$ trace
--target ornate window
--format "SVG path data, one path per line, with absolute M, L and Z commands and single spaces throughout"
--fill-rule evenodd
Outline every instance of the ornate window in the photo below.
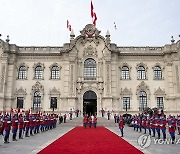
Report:
M 90 58 L 86 60 L 85 59 L 84 66 L 84 79 L 87 80 L 96 80 L 96 61 L 94 59 Z
M 160 67 L 159 66 L 155 66 L 154 69 L 154 79 L 158 79 L 156 80 L 161 79 L 162 79 L 162 71 Z
M 57 107 L 57 97 L 51 97 L 50 108 L 54 109 L 52 110 L 55 111 L 53 110 L 58 108 Z
M 124 108 L 127 112 L 127 109 L 130 109 L 130 97 L 123 97 L 123 110 Z
M 34 95 L 33 104 L 33 109 L 36 110 L 40 110 L 41 108 L 41 95 L 40 91 L 35 91 Z
M 42 66 L 37 66 L 35 69 L 35 79 L 43 79 L 43 70 Z
M 164 108 L 163 97 L 157 97 L 157 108 L 162 109 Z
M 53 66 L 51 70 L 51 79 L 59 79 L 59 73 L 60 75 L 59 67 L 57 66 Z
M 140 110 L 144 110 L 147 106 L 147 95 L 145 91 L 140 91 L 139 95 L 139 99 L 140 103 L 139 101 L 140 104 L 139 108 Z
M 138 79 L 142 80 L 146 79 L 146 72 L 144 67 L 143 66 L 139 66 L 138 69 Z
M 121 78 L 124 79 L 130 79 L 130 77 L 129 68 L 127 66 L 123 66 L 122 69 L 121 74 Z
M 24 97 L 17 97 L 17 108 L 23 108 L 24 101 Z
M 27 77 L 27 71 L 25 66 L 20 66 L 19 68 L 18 75 L 18 79 L 26 79 Z

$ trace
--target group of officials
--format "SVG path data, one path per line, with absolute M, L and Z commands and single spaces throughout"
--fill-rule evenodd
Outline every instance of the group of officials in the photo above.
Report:
M 28 137 L 33 136 L 41 131 L 42 132 L 49 130 L 56 127 L 56 125 L 57 119 L 56 121 L 57 115 L 53 114 L 46 115 L 32 114 L 27 114 L 24 116 L 21 114 L 14 114 L 13 116 L 6 114 L 8 115 L 0 115 L 0 135 L 3 135 L 4 137 L 4 143 L 10 143 L 9 140 L 10 131 L 12 131 L 12 141 L 17 141 L 17 134 L 19 135 L 19 139 L 23 139 L 23 136 Z
M 169 115 L 167 118 L 166 115 L 163 114 L 159 115 L 155 115 L 151 116 L 144 114 L 140 114 L 138 115 L 134 115 L 132 119 L 132 123 L 134 128 L 134 131 L 138 131 L 139 130 L 141 132 L 143 128 L 146 135 L 146 130 L 148 130 L 150 136 L 151 134 L 153 138 L 154 137 L 156 136 L 156 133 L 159 140 L 162 132 L 163 141 L 164 140 L 166 139 L 166 128 L 168 128 L 168 131 L 170 135 L 172 140 L 172 144 L 174 144 L 175 138 L 175 131 L 177 130 L 179 136 L 180 134 L 180 115 L 174 116 Z

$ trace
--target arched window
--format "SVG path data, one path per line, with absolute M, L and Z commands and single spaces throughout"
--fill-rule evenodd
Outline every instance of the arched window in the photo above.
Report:
M 43 68 L 41 66 L 37 66 L 35 69 L 35 79 L 42 79 L 43 77 Z
M 122 79 L 129 79 L 130 77 L 129 72 L 129 68 L 127 66 L 123 66 L 122 69 L 121 75 Z
M 138 79 L 142 79 L 140 80 L 146 79 L 146 75 L 145 68 L 143 66 L 139 66 L 138 69 Z
M 159 66 L 155 66 L 154 71 L 154 79 L 162 79 L 162 72 L 160 67 Z
M 51 79 L 59 79 L 59 67 L 57 66 L 53 66 L 51 70 Z
M 86 60 L 85 59 L 84 66 L 84 79 L 87 80 L 95 80 L 96 78 L 96 61 L 94 59 L 90 58 Z
M 19 66 L 18 79 L 26 79 L 27 78 L 27 74 L 26 67 L 25 66 L 21 66 L 20 68 Z
M 141 110 L 144 110 L 147 106 L 147 95 L 145 91 L 140 91 L 139 98 L 140 103 L 139 101 L 140 105 L 139 109 Z
M 36 91 L 34 94 L 33 105 L 33 109 L 36 110 L 40 110 L 41 108 L 41 95 L 40 91 Z

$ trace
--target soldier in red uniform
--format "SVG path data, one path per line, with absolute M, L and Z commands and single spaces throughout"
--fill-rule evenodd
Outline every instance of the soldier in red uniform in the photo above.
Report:
M 94 119 L 94 124 L 93 122 L 95 129 L 97 125 L 97 118 L 95 114 Z
M 122 116 L 120 114 L 119 124 L 119 128 L 121 133 L 121 137 L 123 137 L 124 131 L 123 133 L 124 125 L 124 120 Z
M 19 117 L 19 139 L 23 139 L 22 134 L 24 123 L 24 121 L 21 114 Z
M 12 121 L 12 130 L 13 136 L 12 140 L 15 141 L 17 141 L 16 136 L 17 135 L 18 123 L 17 115 L 14 115 Z
M 177 123 L 178 135 L 180 135 L 180 116 L 178 116 L 177 119 Z
M 92 119 L 90 115 L 88 119 L 89 126 L 91 129 L 92 123 Z
M 147 123 L 147 119 L 144 115 L 144 117 L 142 121 L 142 127 L 143 127 L 145 131 L 144 134 L 146 134 Z
M 168 119 L 169 133 L 172 139 L 172 144 L 174 144 L 175 138 L 176 122 L 175 119 L 172 117 L 170 117 L 169 121 Z
M 88 121 L 86 116 L 84 116 L 83 121 L 83 125 L 86 129 L 87 124 L 87 120 Z
M 166 124 L 167 122 L 165 116 L 161 118 L 160 121 L 159 126 L 160 124 L 160 128 L 163 134 L 163 138 L 165 141 L 166 137 Z
M 11 123 L 10 118 L 9 116 L 6 116 L 4 122 L 4 126 L 5 134 L 4 139 L 4 143 L 9 143 L 9 136 L 11 127 Z
M 25 137 L 29 137 L 29 126 L 30 128 L 29 120 L 29 116 L 26 116 L 24 123 L 25 123 L 25 128 L 26 132 L 25 133 Z

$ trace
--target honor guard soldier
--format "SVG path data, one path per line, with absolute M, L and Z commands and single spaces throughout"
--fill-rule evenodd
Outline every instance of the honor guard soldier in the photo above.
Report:
M 35 116 L 30 115 L 29 123 L 30 129 L 30 135 L 33 136 L 33 132 L 35 124 L 34 117 Z
M 19 120 L 19 126 L 18 124 L 19 128 L 19 139 L 23 139 L 22 135 L 24 123 L 24 121 L 21 114 L 20 113 Z
M 146 134 L 147 123 L 147 119 L 144 115 L 142 122 L 142 127 L 143 127 L 145 131 L 144 134 Z
M 160 128 L 162 132 L 163 136 L 163 140 L 167 139 L 166 138 L 166 126 L 167 122 L 165 116 L 163 117 L 161 117 L 160 122 Z
M 148 130 L 149 131 L 149 135 L 151 135 L 151 120 L 149 116 L 149 119 L 146 121 Z
M 151 137 L 155 137 L 155 133 L 156 123 L 155 118 L 153 116 L 151 123 L 151 130 L 152 128 L 153 136 Z
M 123 137 L 124 131 L 123 133 L 124 125 L 124 121 L 122 116 L 120 114 L 119 127 L 121 133 L 121 137 Z
M 180 114 L 177 118 L 177 125 L 178 135 L 180 135 Z
M 25 123 L 25 137 L 29 137 L 29 125 L 30 127 L 29 120 L 29 116 L 26 116 L 24 123 Z
M 97 122 L 97 118 L 95 114 L 94 119 L 94 123 L 93 123 L 95 128 L 96 128 Z
M 0 135 L 3 135 L 4 127 L 4 122 L 3 117 L 4 116 L 0 115 Z
M 88 119 L 89 126 L 91 129 L 92 123 L 92 119 L 90 115 Z
M 4 138 L 4 143 L 9 143 L 9 137 L 11 126 L 11 121 L 9 116 L 8 115 L 5 117 L 4 124 L 5 135 Z
M 14 115 L 12 121 L 12 130 L 13 136 L 12 140 L 15 141 L 17 141 L 16 137 L 18 126 L 18 122 L 17 115 Z
M 86 116 L 84 116 L 83 121 L 83 125 L 86 129 L 87 123 L 88 121 Z
M 155 122 L 156 122 L 155 127 L 158 135 L 158 139 L 160 139 L 160 120 L 157 116 Z
M 175 138 L 175 137 L 176 123 L 174 118 L 172 117 L 170 117 L 169 121 L 168 119 L 169 133 L 172 139 L 172 144 L 174 144 Z
M 111 113 L 109 111 L 107 112 L 108 120 L 110 120 L 110 115 Z

